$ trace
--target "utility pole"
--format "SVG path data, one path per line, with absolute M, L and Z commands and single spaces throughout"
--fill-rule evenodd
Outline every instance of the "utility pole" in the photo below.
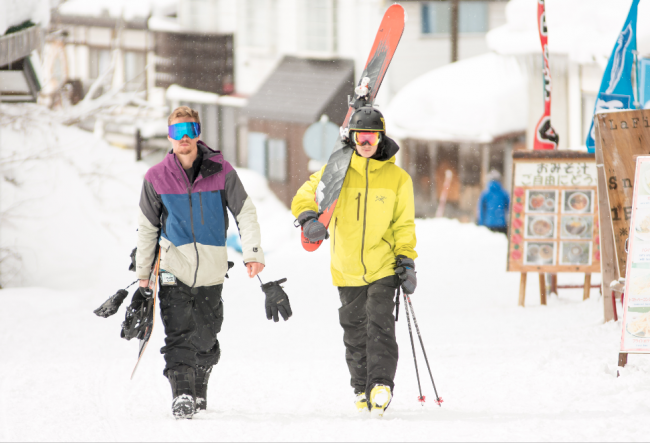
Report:
M 450 13 L 451 25 L 451 63 L 458 61 L 458 47 L 459 25 L 459 0 L 451 0 L 451 9 Z

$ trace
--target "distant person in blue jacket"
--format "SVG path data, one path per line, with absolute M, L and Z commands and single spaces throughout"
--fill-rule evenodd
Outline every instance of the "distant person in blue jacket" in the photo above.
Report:
M 501 178 L 501 174 L 495 170 L 491 170 L 488 176 L 488 182 L 485 189 L 479 198 L 477 224 L 480 226 L 485 226 L 493 232 L 500 232 L 507 235 L 508 227 L 507 219 L 510 200 L 509 195 L 502 186 L 500 182 Z

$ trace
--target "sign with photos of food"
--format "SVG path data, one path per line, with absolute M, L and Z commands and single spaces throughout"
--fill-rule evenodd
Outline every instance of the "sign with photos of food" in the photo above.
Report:
M 650 353 L 650 156 L 637 157 L 633 197 L 627 262 L 623 325 L 621 345 L 621 352 L 642 353 Z
M 593 273 L 600 272 L 600 256 L 598 218 L 597 177 L 594 155 L 569 151 L 520 151 L 513 154 L 513 192 L 510 214 L 508 270 L 515 272 L 578 272 Z

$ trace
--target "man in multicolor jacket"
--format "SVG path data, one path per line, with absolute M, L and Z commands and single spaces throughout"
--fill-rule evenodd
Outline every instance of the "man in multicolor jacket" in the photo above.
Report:
M 157 247 L 160 246 L 160 306 L 166 336 L 165 345 L 161 350 L 166 362 L 164 373 L 170 381 L 173 395 L 172 412 L 176 418 L 191 418 L 194 413 L 206 408 L 207 383 L 213 366 L 220 360 L 220 349 L 217 337 L 223 322 L 222 284 L 228 269 L 226 242 L 228 219 L 226 208 L 230 210 L 238 224 L 241 237 L 243 258 L 252 279 L 265 267 L 256 210 L 236 172 L 219 151 L 214 151 L 199 140 L 200 124 L 198 112 L 182 105 L 169 115 L 169 138 L 173 148 L 160 163 L 154 166 L 146 173 L 141 196 L 136 261 L 136 272 L 142 288 L 147 286 Z
M 395 332 L 395 319 L 393 315 L 396 289 L 400 283 L 405 293 L 413 294 L 417 283 L 414 267 L 416 238 L 415 233 L 413 183 L 407 172 L 395 165 L 395 155 L 399 149 L 398 145 L 386 136 L 383 115 L 369 104 L 357 110 L 351 117 L 349 125 L 349 142 L 355 150 L 350 163 L 330 225 L 331 272 L 334 284 L 338 289 L 342 306 L 339 310 L 340 323 L 343 328 L 347 363 L 356 397 L 357 409 L 381 416 L 391 400 L 398 359 L 398 349 Z M 326 239 L 326 228 L 317 218 L 318 207 L 314 197 L 325 167 L 314 174 L 298 191 L 292 202 L 292 212 L 302 226 L 305 237 L 314 242 Z

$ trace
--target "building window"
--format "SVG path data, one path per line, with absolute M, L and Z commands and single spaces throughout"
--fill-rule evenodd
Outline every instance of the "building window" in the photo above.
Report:
M 336 51 L 336 40 L 335 36 L 336 22 L 336 1 L 330 0 L 312 0 L 299 2 L 298 18 L 299 40 L 299 46 L 300 50 L 308 52 L 321 52 L 330 53 Z
M 252 132 L 248 132 L 248 161 L 247 168 L 263 176 L 266 176 L 266 145 L 267 137 L 265 133 Z
M 449 34 L 451 30 L 451 1 L 445 0 L 446 1 L 426 2 L 421 3 L 421 24 L 422 34 L 443 35 Z M 488 1 L 459 1 L 459 33 L 484 33 L 488 31 Z
M 269 139 L 267 144 L 268 150 L 268 177 L 270 181 L 283 182 L 287 180 L 287 146 L 285 140 L 277 139 Z
M 275 34 L 274 30 L 277 24 L 275 18 L 275 9 L 273 4 L 273 0 L 246 0 L 246 7 L 244 10 L 244 14 L 246 38 L 246 46 L 262 48 L 273 47 L 275 43 Z
M 144 89 L 145 82 L 146 78 L 145 71 L 146 60 L 144 52 L 128 51 L 124 53 L 124 78 L 126 83 L 125 90 L 130 91 L 135 91 Z
M 109 69 L 111 62 L 111 51 L 107 49 L 90 48 L 89 53 L 89 75 L 91 80 L 95 80 Z
M 287 178 L 287 145 L 285 140 L 268 138 L 267 134 L 256 132 L 249 132 L 248 137 L 248 168 L 266 177 L 271 181 L 280 182 L 285 182 Z

